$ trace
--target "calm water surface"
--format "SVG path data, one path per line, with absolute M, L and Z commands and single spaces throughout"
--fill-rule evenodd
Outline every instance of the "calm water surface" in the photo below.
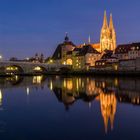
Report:
M 132 78 L 122 78 L 90 77 L 58 77 L 60 76 L 48 77 L 39 76 L 31 77 L 20 77 L 16 76 L 9 78 L 0 78 L 0 140 L 91 140 L 110 139 L 114 140 L 123 139 L 132 140 L 140 138 L 140 79 Z

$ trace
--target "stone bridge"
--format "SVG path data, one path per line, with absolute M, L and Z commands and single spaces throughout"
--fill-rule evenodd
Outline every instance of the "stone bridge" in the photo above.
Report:
M 44 74 L 50 71 L 58 71 L 63 68 L 68 68 L 68 66 L 60 65 L 53 64 L 39 63 L 26 62 L 6 61 L 1 61 L 0 64 L 0 75 L 12 75 L 16 74 L 14 75 L 19 74 L 35 74 L 37 73 Z

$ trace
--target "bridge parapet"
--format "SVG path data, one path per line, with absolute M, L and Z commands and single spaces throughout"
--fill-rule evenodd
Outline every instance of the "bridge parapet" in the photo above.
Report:
M 0 64 L 0 73 L 6 73 L 7 71 L 14 72 L 14 70 L 21 70 L 17 72 L 19 72 L 20 75 L 20 73 L 25 74 L 32 74 L 36 72 L 45 73 L 48 71 L 59 70 L 62 68 L 67 68 L 70 66 L 58 64 L 54 64 L 38 63 L 27 62 L 11 61 L 1 61 Z M 15 67 L 17 68 L 12 68 Z

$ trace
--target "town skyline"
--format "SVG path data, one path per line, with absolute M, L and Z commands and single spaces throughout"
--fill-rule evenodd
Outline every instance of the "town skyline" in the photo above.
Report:
M 99 42 L 100 38 L 100 28 L 102 27 L 103 13 L 105 9 L 109 13 L 113 13 L 113 17 L 116 30 L 117 38 L 117 44 L 125 44 L 135 42 L 139 42 L 139 31 L 138 26 L 140 22 L 138 10 L 138 1 L 133 2 L 126 2 L 131 4 L 127 5 L 126 3 L 119 0 L 107 2 L 107 1 L 103 2 L 99 2 L 95 1 L 91 2 L 90 0 L 84 0 L 80 1 L 81 5 L 78 4 L 78 0 L 75 2 L 73 1 L 69 2 L 65 2 L 62 0 L 59 4 L 54 0 L 50 2 L 50 1 L 45 2 L 41 1 L 38 6 L 38 1 L 35 1 L 35 3 L 31 2 L 27 5 L 27 1 L 19 3 L 15 0 L 12 5 L 10 1 L 7 2 L 11 4 L 8 9 L 6 2 L 1 2 L 1 12 L 0 16 L 1 20 L 0 33 L 0 54 L 4 56 L 5 59 L 15 56 L 19 58 L 23 58 L 33 56 L 36 52 L 41 53 L 43 52 L 46 57 L 52 55 L 58 44 L 62 42 L 65 35 L 65 31 L 69 33 L 70 40 L 72 40 L 76 45 L 81 44 L 88 41 L 88 36 L 91 35 L 91 42 L 95 43 Z M 121 3 L 119 10 L 116 8 L 116 4 L 118 4 Z M 63 10 L 58 8 L 61 7 L 67 12 L 63 12 Z M 130 5 L 133 10 L 134 11 L 130 12 Z M 76 9 L 78 5 L 78 13 Z M 71 7 L 74 9 L 70 11 Z M 57 11 L 53 12 L 53 10 L 54 9 Z M 124 12 L 123 8 L 126 8 Z

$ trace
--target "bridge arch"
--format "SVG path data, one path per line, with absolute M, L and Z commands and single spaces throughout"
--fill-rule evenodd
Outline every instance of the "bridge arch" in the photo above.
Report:
M 40 66 L 36 66 L 34 67 L 33 68 L 33 73 L 40 74 L 42 74 L 46 72 L 48 70 L 44 67 Z
M 8 75 L 15 75 L 24 74 L 24 71 L 22 67 L 18 65 L 7 65 L 9 66 L 5 66 L 5 68 L 4 72 Z

